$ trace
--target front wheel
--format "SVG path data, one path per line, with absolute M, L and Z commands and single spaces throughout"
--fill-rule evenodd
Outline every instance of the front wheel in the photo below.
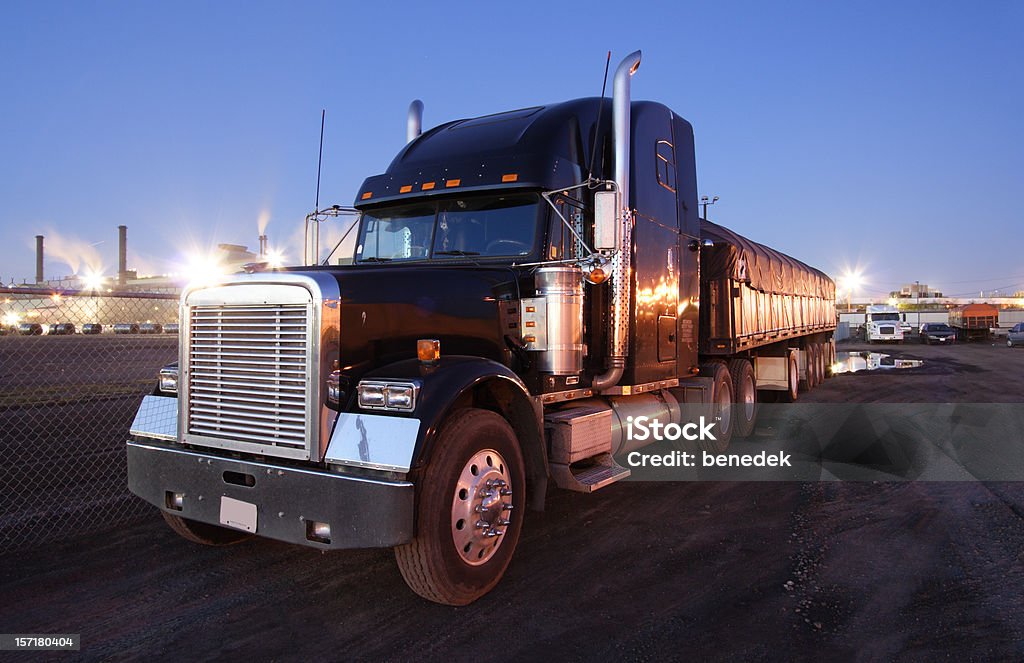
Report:
M 434 444 L 433 456 L 417 483 L 416 536 L 413 542 L 394 548 L 397 564 L 408 586 L 420 596 L 434 602 L 449 605 L 466 605 L 483 596 L 497 584 L 508 566 L 520 535 L 526 490 L 524 464 L 520 448 L 510 425 L 498 414 L 483 409 L 468 408 L 455 411 L 443 426 Z
M 252 537 L 250 533 L 238 530 L 218 526 L 183 518 L 161 510 L 161 515 L 172 530 L 185 539 L 198 544 L 213 546 L 223 546 L 238 543 Z

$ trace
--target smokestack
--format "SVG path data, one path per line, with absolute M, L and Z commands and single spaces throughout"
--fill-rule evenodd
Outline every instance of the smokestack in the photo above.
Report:
M 613 81 L 613 116 L 614 172 L 616 185 L 620 197 L 622 225 L 621 232 L 621 246 L 612 259 L 611 270 L 611 281 L 612 299 L 607 370 L 592 379 L 592 389 L 599 391 L 615 386 L 622 377 L 629 348 L 628 342 L 631 302 L 631 238 L 633 221 L 630 200 L 631 96 L 630 79 L 640 66 L 641 54 L 639 50 L 625 57 L 616 70 Z
M 44 279 L 44 235 L 36 235 L 36 283 L 42 283 Z
M 409 105 L 407 120 L 407 144 L 416 139 L 422 133 L 422 121 L 424 105 L 422 101 L 416 99 Z
M 265 256 L 267 251 L 267 244 L 268 238 L 266 234 L 260 234 L 259 237 L 259 256 Z
M 126 283 L 127 273 L 126 243 L 127 229 L 126 225 L 118 225 L 118 285 L 123 287 Z

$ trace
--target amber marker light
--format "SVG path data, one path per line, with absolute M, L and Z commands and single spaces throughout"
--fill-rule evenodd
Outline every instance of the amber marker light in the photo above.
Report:
M 361 199 L 364 200 L 370 199 L 372 196 L 372 192 L 368 191 L 366 192 L 365 192 L 361 195 Z
M 518 174 L 513 173 L 511 174 L 503 174 L 501 181 L 504 183 L 516 182 L 518 179 Z
M 403 193 L 402 194 L 411 192 L 412 188 L 412 185 L 404 185 L 400 187 L 400 193 Z
M 440 357 L 440 341 L 437 339 L 419 339 L 417 342 L 417 355 L 420 362 L 428 364 L 433 364 L 439 361 Z
M 457 187 L 461 185 L 461 179 L 452 179 L 447 181 L 445 185 L 447 189 L 448 188 Z
M 422 185 L 421 190 L 425 191 L 432 190 L 435 188 L 435 182 L 427 182 Z

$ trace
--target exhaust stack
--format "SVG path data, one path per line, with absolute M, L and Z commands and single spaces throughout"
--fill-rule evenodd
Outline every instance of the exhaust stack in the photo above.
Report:
M 127 264 L 126 249 L 127 225 L 118 225 L 118 285 L 123 287 L 126 283 L 127 277 Z
M 39 284 L 44 282 L 44 235 L 38 235 L 35 237 L 36 241 L 36 283 Z
M 631 100 L 630 79 L 640 66 L 642 52 L 638 50 L 623 58 L 616 70 L 613 81 L 613 105 L 614 177 L 619 195 L 621 223 L 621 244 L 611 263 L 611 282 L 612 291 L 608 359 L 606 372 L 594 378 L 592 389 L 599 391 L 615 386 L 622 377 L 628 352 L 628 338 L 631 303 L 631 237 L 633 223 L 629 186 L 631 129 Z
M 416 99 L 410 105 L 408 110 L 407 127 L 407 143 L 410 143 L 418 137 L 422 132 L 422 119 L 424 106 L 422 100 Z

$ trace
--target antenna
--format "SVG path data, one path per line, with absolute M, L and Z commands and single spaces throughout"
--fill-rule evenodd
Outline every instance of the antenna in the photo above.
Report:
M 595 124 L 594 139 L 592 145 L 592 149 L 588 165 L 588 180 L 592 179 L 593 165 L 595 157 L 599 131 L 600 127 L 601 113 L 603 109 L 603 100 L 605 96 L 607 79 L 610 64 L 611 52 L 609 49 L 607 56 L 602 86 L 601 97 L 602 101 L 599 106 L 596 125 Z
M 324 128 L 325 122 L 325 109 L 322 109 L 320 138 L 318 162 L 315 205 L 314 212 L 306 217 L 305 227 L 303 264 L 310 264 L 309 254 L 312 250 L 312 257 L 314 264 L 318 260 L 319 252 L 319 199 L 321 176 L 323 145 Z M 314 221 L 313 237 L 311 241 L 310 237 L 309 228 L 310 219 Z
M 319 198 L 321 174 L 324 129 L 325 123 L 325 109 L 322 109 L 322 113 L 320 137 L 319 149 L 318 166 L 316 190 L 315 211 L 319 212 Z

